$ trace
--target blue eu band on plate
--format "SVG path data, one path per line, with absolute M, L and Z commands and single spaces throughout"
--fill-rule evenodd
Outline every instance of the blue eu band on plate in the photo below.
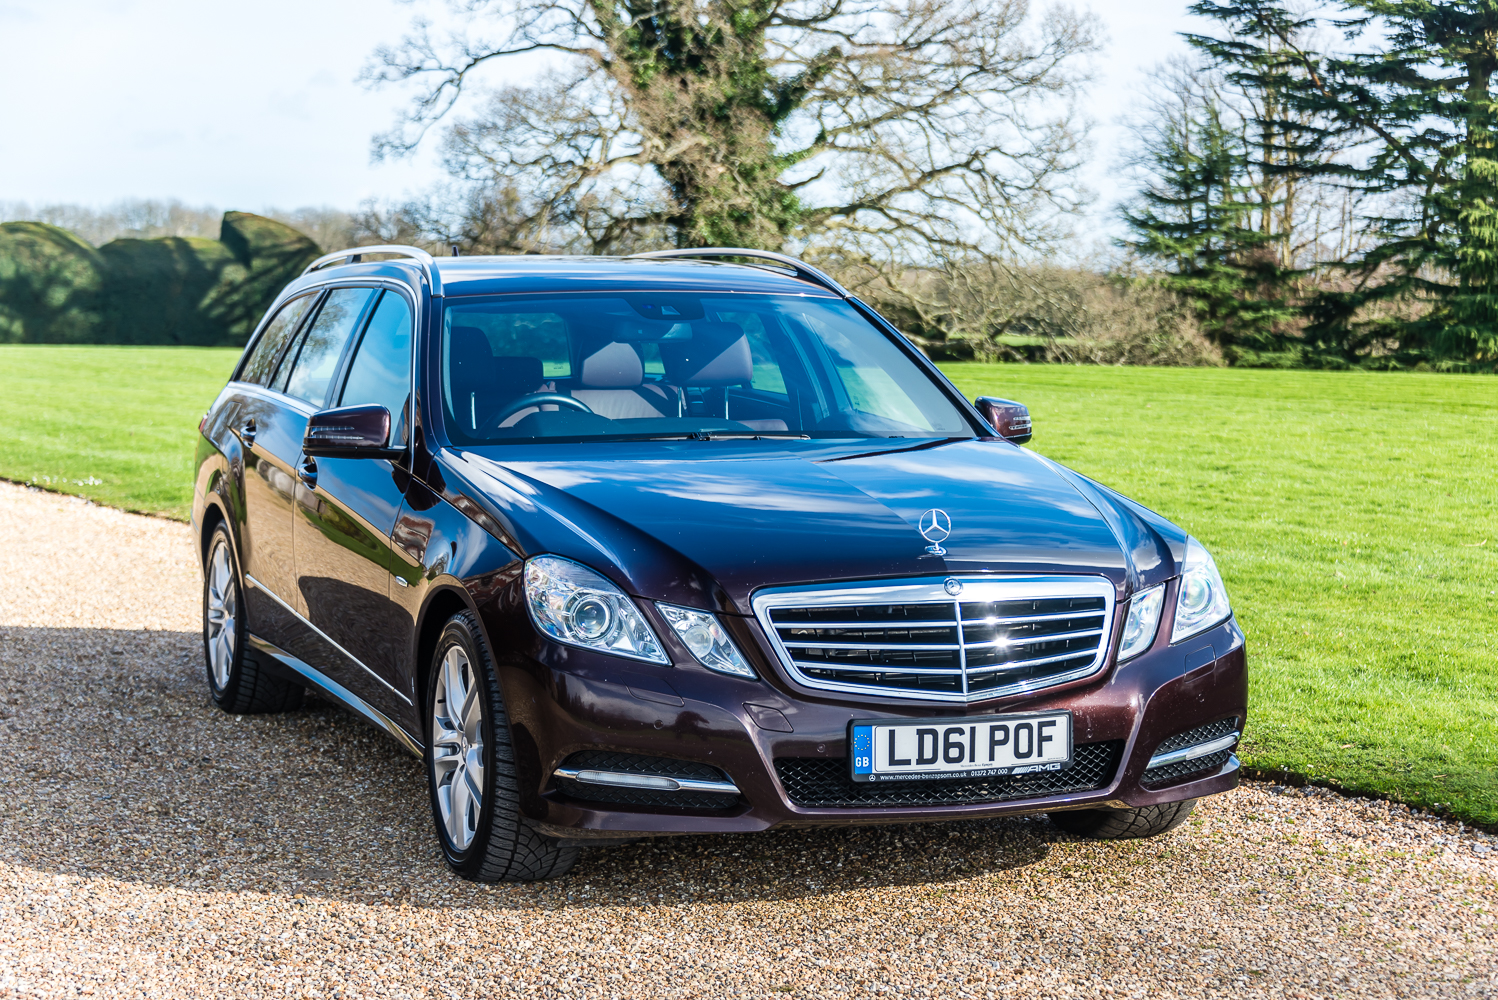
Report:
M 850 726 L 851 765 L 853 781 L 926 780 L 1014 775 L 1043 770 L 1060 770 L 1070 766 L 1072 754 L 1071 713 L 1060 711 L 970 718 L 931 719 L 907 721 L 854 721 Z

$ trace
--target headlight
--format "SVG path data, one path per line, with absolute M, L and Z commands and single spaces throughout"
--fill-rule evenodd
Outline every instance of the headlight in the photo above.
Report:
M 576 562 L 553 556 L 539 556 L 528 560 L 525 569 L 526 602 L 532 621 L 543 633 L 560 642 L 631 658 L 669 665 L 657 638 L 630 598 L 599 574 Z
M 1180 584 L 1171 642 L 1177 642 L 1203 631 L 1221 622 L 1231 615 L 1231 608 L 1224 584 L 1212 558 L 1196 539 L 1188 537 L 1185 561 Z
M 1122 636 L 1118 658 L 1120 662 L 1145 652 L 1153 643 L 1160 618 L 1165 588 L 1162 584 L 1137 593 L 1132 597 Z
M 703 666 L 722 673 L 753 679 L 757 676 L 713 614 L 657 602 L 656 607 L 684 645 Z

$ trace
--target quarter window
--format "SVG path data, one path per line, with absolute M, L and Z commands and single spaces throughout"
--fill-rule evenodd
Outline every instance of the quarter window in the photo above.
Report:
M 410 373 L 412 314 L 407 300 L 397 292 L 386 291 L 377 305 L 351 363 L 339 405 L 379 404 L 388 408 L 392 418 L 391 445 L 404 445 L 406 436 L 405 410 L 410 390 Z
M 375 290 L 368 288 L 336 288 L 329 293 L 315 320 L 304 335 L 284 390 L 287 394 L 321 407 L 326 401 L 329 387 L 345 348 Z
M 238 381 L 264 385 L 268 383 L 282 349 L 295 331 L 315 296 L 305 295 L 285 303 L 264 330 L 243 366 Z

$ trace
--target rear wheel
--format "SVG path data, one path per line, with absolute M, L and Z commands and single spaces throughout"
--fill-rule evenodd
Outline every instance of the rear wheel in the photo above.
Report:
M 222 710 L 237 714 L 264 713 L 294 710 L 301 706 L 304 688 L 271 674 L 252 656 L 246 653 L 246 623 L 239 568 L 227 526 L 220 522 L 210 537 L 204 569 L 203 634 L 206 673 L 212 699 Z
M 464 611 L 449 619 L 438 641 L 431 669 L 426 757 L 434 819 L 447 862 L 457 875 L 479 882 L 522 882 L 553 878 L 565 874 L 577 860 L 577 848 L 566 848 L 522 823 L 509 724 L 490 656 L 473 614 Z
M 1129 809 L 1100 809 L 1057 812 L 1049 814 L 1053 824 L 1067 833 L 1099 839 L 1133 839 L 1157 836 L 1175 828 L 1185 822 L 1193 810 L 1197 800 L 1190 799 L 1177 802 Z

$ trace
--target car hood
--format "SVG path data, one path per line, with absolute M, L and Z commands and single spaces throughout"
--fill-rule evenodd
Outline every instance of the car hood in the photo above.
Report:
M 1026 450 L 997 440 L 968 440 L 870 452 L 866 441 L 835 446 L 806 441 L 801 448 L 764 443 L 690 442 L 599 456 L 597 447 L 549 453 L 544 462 L 507 448 L 504 454 L 463 452 L 453 467 L 494 509 L 513 545 L 527 555 L 548 552 L 575 558 L 607 573 L 638 596 L 749 614 L 750 597 L 759 588 L 849 580 L 980 573 L 1081 573 L 1105 575 L 1126 595 L 1170 561 L 1165 543 L 1138 517 L 1086 481 Z M 944 555 L 932 554 L 919 529 L 922 514 L 936 507 L 952 519 Z

